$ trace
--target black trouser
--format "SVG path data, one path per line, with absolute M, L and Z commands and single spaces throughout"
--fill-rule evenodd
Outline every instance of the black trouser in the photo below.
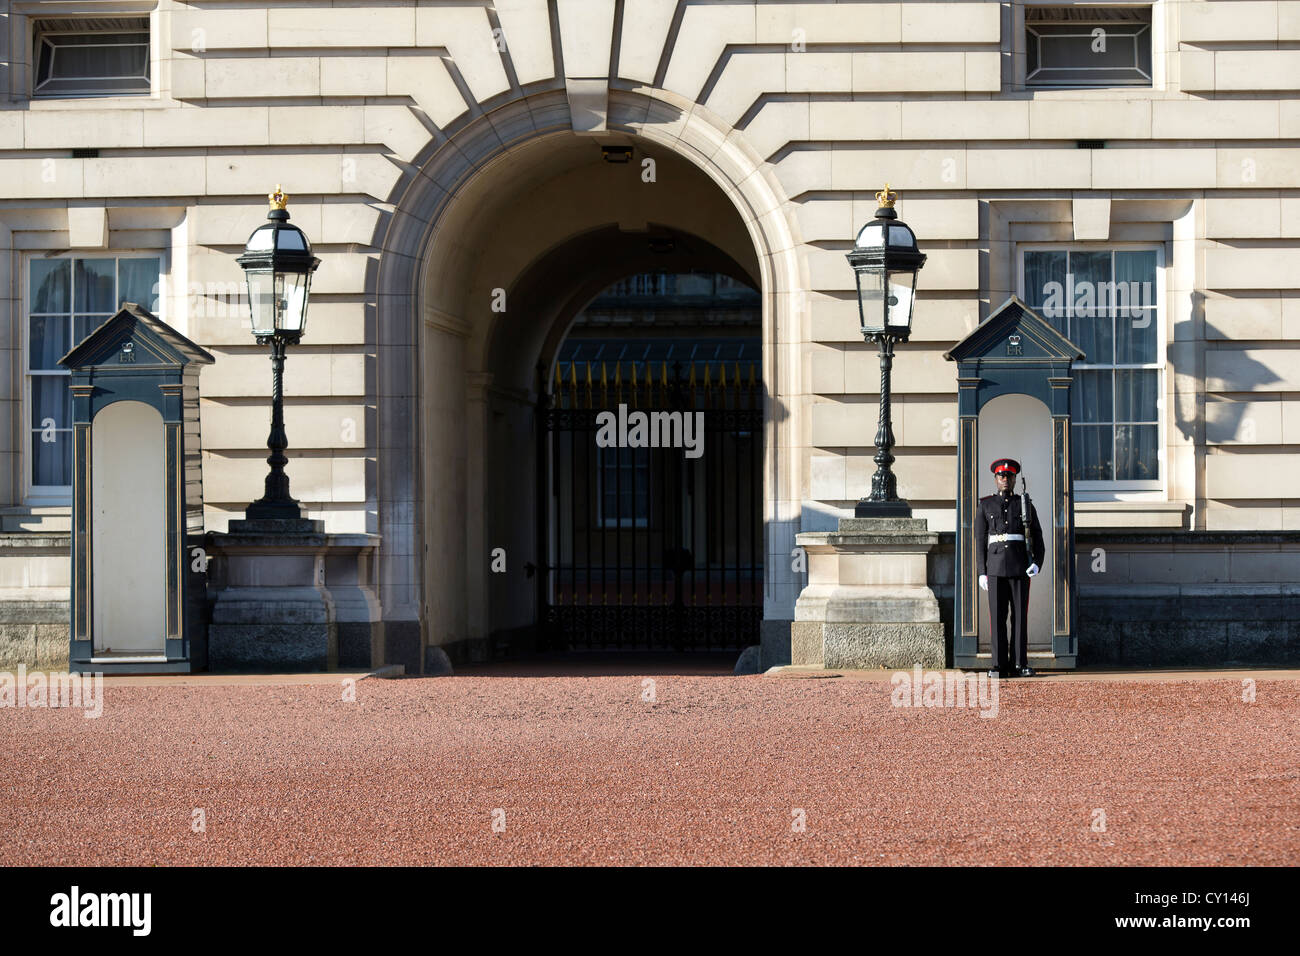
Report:
M 1029 599 L 1030 579 L 1026 574 L 1014 577 L 989 576 L 989 606 L 992 619 L 990 641 L 991 658 L 997 668 L 1004 672 L 1011 668 L 1028 667 L 1027 628 L 1027 616 Z M 1008 642 L 1007 619 L 1009 609 L 1012 621 L 1011 645 Z

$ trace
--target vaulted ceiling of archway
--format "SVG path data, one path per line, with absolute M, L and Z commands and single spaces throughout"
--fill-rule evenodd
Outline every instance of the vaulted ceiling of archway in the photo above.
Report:
M 529 388 L 538 359 L 581 307 L 610 282 L 640 270 L 701 268 L 730 273 L 759 286 L 760 265 L 747 228 L 728 196 L 702 170 L 669 150 L 627 137 L 602 138 L 561 134 L 539 139 L 494 158 L 466 182 L 439 221 L 424 266 L 424 305 L 469 326 L 469 368 L 494 372 L 498 386 Z M 611 165 L 601 157 L 601 143 L 634 144 L 632 162 Z M 676 235 L 673 254 L 651 252 L 650 237 Z M 654 181 L 644 182 L 642 160 L 654 159 Z M 497 289 L 505 290 L 505 313 L 492 311 Z

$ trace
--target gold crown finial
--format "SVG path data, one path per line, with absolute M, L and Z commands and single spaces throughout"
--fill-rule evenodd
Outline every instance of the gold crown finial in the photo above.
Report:
M 874 194 L 878 204 L 881 208 L 893 208 L 898 196 L 896 192 L 890 190 L 888 182 L 886 183 L 884 189 Z
M 288 196 L 283 191 L 281 185 L 277 184 L 274 191 L 268 195 L 272 210 L 285 210 L 287 205 Z

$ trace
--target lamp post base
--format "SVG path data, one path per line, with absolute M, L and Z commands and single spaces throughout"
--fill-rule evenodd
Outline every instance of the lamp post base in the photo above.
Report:
M 235 535 L 261 534 L 266 535 L 318 534 L 324 534 L 324 521 L 299 517 L 293 518 L 265 518 L 247 517 L 243 519 L 231 519 L 228 524 L 228 534 Z
M 874 500 L 865 498 L 859 500 L 856 505 L 854 514 L 855 518 L 907 518 L 912 517 L 912 510 L 910 504 L 904 500 L 899 499 L 887 500 Z

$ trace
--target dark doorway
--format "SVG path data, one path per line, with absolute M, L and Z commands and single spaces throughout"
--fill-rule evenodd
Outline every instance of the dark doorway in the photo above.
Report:
M 539 581 L 540 649 L 730 650 L 758 643 L 762 609 L 763 556 L 762 489 L 763 401 L 759 295 L 752 287 L 728 276 L 711 273 L 649 273 L 628 277 L 605 290 L 578 316 L 559 352 L 538 412 L 541 472 L 539 540 L 549 544 Z

